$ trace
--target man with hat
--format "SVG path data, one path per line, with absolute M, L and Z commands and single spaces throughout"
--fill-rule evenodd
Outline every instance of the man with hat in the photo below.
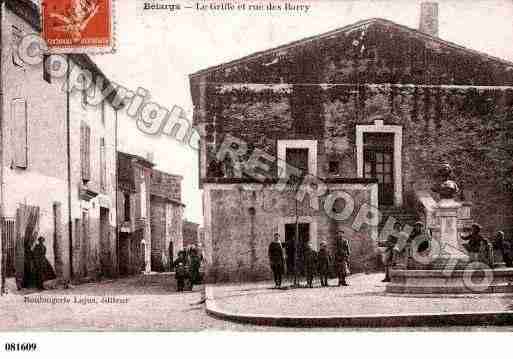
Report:
M 274 279 L 276 287 L 279 288 L 281 287 L 282 277 L 284 269 L 284 260 L 283 249 L 281 244 L 279 240 L 279 234 L 275 232 L 273 242 L 271 242 L 269 246 L 268 253 L 270 264 Z
M 335 239 L 335 264 L 338 277 L 338 286 L 348 286 L 346 281 L 346 277 L 349 273 L 349 258 L 351 251 L 349 241 L 345 238 L 343 229 L 338 229 Z

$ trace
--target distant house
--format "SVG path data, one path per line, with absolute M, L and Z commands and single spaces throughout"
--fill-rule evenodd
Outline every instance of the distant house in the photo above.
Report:
M 62 91 L 66 78 L 52 78 L 42 65 L 30 65 L 23 62 L 15 51 L 24 35 L 41 32 L 39 9 L 29 0 L 7 0 L 0 3 L 1 49 L 1 126 L 0 130 L 1 208 L 0 266 L 5 277 L 16 278 L 20 288 L 31 284 L 31 272 L 25 272 L 28 255 L 37 235 L 45 237 L 47 250 L 46 256 L 56 271 L 59 280 L 84 280 L 106 276 L 111 277 L 117 275 L 116 233 L 115 228 L 116 208 L 115 204 L 116 182 L 116 141 L 117 110 L 113 95 L 93 107 L 86 93 Z M 111 83 L 88 56 L 75 54 L 66 56 L 71 67 L 77 66 L 94 74 L 94 86 L 99 86 L 97 79 L 102 78 L 104 86 Z
M 203 191 L 205 243 L 212 248 L 212 275 L 217 280 L 265 278 L 270 275 L 266 248 L 276 232 L 287 246 L 288 270 L 295 270 L 294 247 L 298 244 L 297 266 L 301 265 L 302 248 L 308 243 L 315 247 L 324 239 L 332 249 L 334 234 L 339 229 L 345 230 L 353 245 L 352 269 L 361 270 L 375 266 L 378 230 L 390 216 L 408 225 L 417 219 L 425 220 L 432 231 L 439 230 L 430 206 L 438 196 L 431 191 L 434 173 L 442 162 L 449 162 L 462 189 L 459 201 L 463 204 L 458 230 L 471 220 L 480 222 L 486 236 L 503 229 L 510 238 L 513 234 L 512 155 L 513 141 L 513 63 L 439 39 L 437 4 L 423 4 L 421 32 L 383 19 L 370 19 L 196 72 L 190 76 L 190 88 L 195 109 L 194 125 L 201 130 L 199 173 Z M 299 183 L 305 179 L 321 185 L 298 200 Z M 254 169 L 255 158 L 260 168 Z M 363 216 L 357 217 L 363 207 Z
M 151 214 L 150 200 L 151 196 L 151 178 L 154 164 L 143 157 L 118 151 L 118 231 L 119 271 L 121 276 L 139 273 L 143 271 L 151 272 L 151 228 L 150 224 Z
M 190 246 L 199 244 L 199 224 L 184 220 L 183 223 L 183 247 L 186 248 L 190 247 Z
M 150 203 L 151 209 L 151 267 L 153 271 L 167 271 L 179 252 L 183 247 L 182 221 L 184 205 L 181 200 L 181 183 L 183 177 L 170 174 L 153 169 L 151 177 L 151 199 Z

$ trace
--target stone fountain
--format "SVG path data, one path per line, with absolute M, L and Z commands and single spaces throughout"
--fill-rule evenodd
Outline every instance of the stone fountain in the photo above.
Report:
M 435 176 L 435 184 L 431 190 L 440 196 L 434 208 L 435 223 L 430 227 L 431 235 L 429 250 L 427 255 L 415 255 L 413 260 L 407 260 L 407 267 L 393 268 L 390 272 L 391 281 L 386 288 L 386 292 L 393 293 L 432 294 L 485 293 L 508 292 L 513 292 L 513 268 L 491 268 L 487 262 L 471 261 L 461 243 L 458 232 L 458 213 L 462 205 L 455 198 L 459 191 L 458 185 L 455 181 L 452 169 L 449 164 L 442 164 L 438 172 Z

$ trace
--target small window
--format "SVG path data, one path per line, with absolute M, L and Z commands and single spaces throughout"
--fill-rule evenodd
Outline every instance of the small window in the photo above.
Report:
M 124 193 L 124 220 L 125 222 L 129 222 L 131 219 L 131 211 L 130 194 L 128 193 Z
M 106 107 L 105 101 L 102 101 L 100 107 L 101 105 L 101 121 L 104 126 L 105 124 L 105 119 L 106 113 L 105 113 L 106 111 L 105 107 Z
M 51 83 L 51 77 L 50 72 L 48 68 L 50 65 L 47 61 L 49 57 L 49 55 L 44 55 L 43 58 L 43 78 L 46 82 Z
M 86 124 L 82 122 L 81 129 L 81 141 L 80 145 L 81 155 L 81 165 L 82 179 L 84 183 L 89 182 L 91 178 L 90 173 L 90 134 L 91 134 L 90 127 Z
M 106 160 L 106 149 L 105 140 L 104 138 L 100 138 L 100 184 L 102 191 L 106 191 L 107 187 Z
M 20 57 L 18 52 L 18 48 L 21 43 L 23 36 L 23 31 L 19 28 L 13 25 L 12 28 L 12 40 L 11 44 L 12 48 L 12 61 L 15 67 L 24 68 L 24 64 L 22 59 Z
M 338 174 L 339 172 L 339 161 L 329 161 L 329 173 L 332 174 Z

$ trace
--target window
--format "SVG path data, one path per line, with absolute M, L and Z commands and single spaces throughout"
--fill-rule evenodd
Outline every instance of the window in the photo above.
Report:
M 46 82 L 51 83 L 51 77 L 49 69 L 50 64 L 52 64 L 47 60 L 49 59 L 49 55 L 44 55 L 43 58 L 43 78 Z
M 278 174 L 280 178 L 288 178 L 294 173 L 287 173 L 291 170 L 291 166 L 299 169 L 303 171 L 303 175 L 309 174 L 315 176 L 317 175 L 317 140 L 277 140 L 278 156 Z
M 20 57 L 18 52 L 18 48 L 21 42 L 23 37 L 23 30 L 13 25 L 12 28 L 12 40 L 11 44 L 12 50 L 12 61 L 15 67 L 24 68 L 24 64 L 22 59 Z
M 105 125 L 105 120 L 106 112 L 105 114 L 106 110 L 105 108 L 106 106 L 105 101 L 102 101 L 100 107 L 101 105 L 101 120 L 103 125 Z
M 90 175 L 90 127 L 86 124 L 82 122 L 81 129 L 81 141 L 80 145 L 81 153 L 81 163 L 82 181 L 85 183 L 89 182 L 91 178 Z
M 293 183 L 300 183 L 303 177 L 308 174 L 308 148 L 286 148 L 286 164 L 297 169 L 302 172 L 297 176 L 294 174 L 290 176 Z
M 329 161 L 329 173 L 333 175 L 339 174 L 339 161 Z
M 131 206 L 130 199 L 131 201 L 130 194 L 131 193 L 124 193 L 124 220 L 125 222 L 129 222 L 131 219 Z
M 146 188 L 146 183 L 143 181 L 141 184 L 140 200 L 141 200 L 140 206 L 141 210 L 140 212 L 141 214 L 141 218 L 146 218 L 146 201 L 147 197 Z
M 14 99 L 11 105 L 12 117 L 14 133 L 13 139 L 14 145 L 14 165 L 19 168 L 27 168 L 28 164 L 28 148 L 27 129 L 28 125 L 27 120 L 27 105 L 25 99 Z
M 106 150 L 105 139 L 101 137 L 100 142 L 100 184 L 102 191 L 106 191 L 107 187 L 107 183 L 106 164 Z

